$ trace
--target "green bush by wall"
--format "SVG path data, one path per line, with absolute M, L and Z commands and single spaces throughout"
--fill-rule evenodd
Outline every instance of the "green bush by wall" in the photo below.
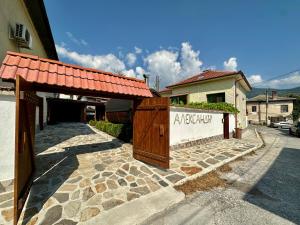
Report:
M 89 124 L 102 131 L 111 135 L 112 136 L 119 138 L 126 142 L 129 142 L 132 137 L 132 129 L 131 124 L 116 124 L 106 121 L 98 121 L 92 120 L 88 122 L 90 123 Z
M 172 103 L 171 105 L 173 106 L 180 107 L 193 108 L 197 109 L 214 110 L 227 112 L 232 113 L 239 113 L 239 110 L 238 110 L 231 104 L 224 102 L 216 103 L 198 102 L 193 102 L 185 105 L 183 104 L 176 104 Z

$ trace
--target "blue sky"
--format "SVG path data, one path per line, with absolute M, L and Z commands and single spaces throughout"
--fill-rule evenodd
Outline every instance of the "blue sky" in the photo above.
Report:
M 59 0 L 45 0 L 45 4 L 59 56 L 61 61 L 69 62 L 125 74 L 129 76 L 136 76 L 140 78 L 142 73 L 149 73 L 153 79 L 155 75 L 160 75 L 162 86 L 172 83 L 203 70 L 210 68 L 221 70 L 226 69 L 242 70 L 247 76 L 251 82 L 258 86 L 266 85 L 264 81 L 276 76 L 293 70 L 300 69 L 300 2 L 291 0 L 283 1 L 215 1 L 211 0 L 207 1 L 180 1 L 174 0 L 170 1 L 154 0 L 149 1 L 117 0 L 104 1 L 88 0 L 83 1 Z M 282 77 L 267 83 L 269 86 L 284 88 L 300 86 L 300 73 L 296 72 L 286 77 Z

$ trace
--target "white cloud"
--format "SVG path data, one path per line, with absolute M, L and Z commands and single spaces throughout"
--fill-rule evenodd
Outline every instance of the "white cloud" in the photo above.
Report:
M 133 66 L 135 63 L 137 58 L 135 54 L 133 53 L 128 53 L 126 56 L 126 60 L 128 65 L 131 66 Z
M 136 55 L 137 54 L 141 54 L 143 50 L 142 49 L 135 46 L 134 48 L 135 50 Z
M 115 72 L 119 73 L 121 71 L 125 71 L 126 69 L 124 62 L 119 59 L 119 58 L 112 54 L 103 55 L 99 55 L 81 54 L 74 51 L 70 51 L 64 47 L 61 46 L 56 44 L 56 49 L 59 56 L 66 58 L 75 62 L 83 66 L 94 68 L 110 72 Z
M 145 74 L 146 73 L 144 69 L 143 68 L 138 66 L 138 68 L 137 66 L 135 70 L 136 70 L 137 77 L 138 76 L 142 77 L 144 73 Z
M 66 32 L 67 35 L 71 41 L 78 45 L 82 45 L 87 46 L 88 44 L 85 40 L 76 38 L 71 32 Z
M 187 42 L 183 42 L 181 45 L 181 50 L 179 51 L 165 50 L 165 49 L 157 51 L 148 55 L 144 60 L 147 67 L 147 71 L 150 75 L 150 79 L 153 80 L 156 75 L 160 75 L 161 85 L 163 87 L 172 84 L 176 82 L 189 76 L 195 75 L 201 72 L 202 61 L 199 58 L 200 51 L 194 51 L 191 45 Z
M 237 65 L 238 67 L 237 63 L 237 59 L 236 57 L 232 57 L 227 60 L 229 61 L 224 61 L 224 69 L 227 70 L 232 71 L 236 71 L 237 69 Z
M 195 51 L 193 50 L 191 45 L 187 42 L 183 42 L 185 43 L 182 43 L 181 54 L 181 60 L 182 72 L 182 76 L 189 76 L 194 75 L 200 73 L 200 67 L 201 67 L 203 63 L 199 58 L 200 51 Z
M 147 69 L 151 78 L 157 76 L 155 75 L 159 75 L 161 80 L 163 81 L 163 85 L 169 84 L 174 82 L 178 80 L 178 75 L 179 75 L 181 71 L 181 66 L 179 61 L 178 63 L 178 53 L 165 50 L 160 50 L 148 55 L 144 60 L 147 66 Z
M 250 84 L 253 85 L 257 84 L 262 82 L 263 80 L 261 76 L 262 75 L 251 75 L 251 76 L 247 78 Z
M 275 88 L 290 88 L 298 86 L 300 86 L 300 72 L 295 72 L 293 73 L 287 77 L 280 79 L 276 79 L 266 82 L 266 84 L 264 84 L 268 87 Z
M 135 73 L 136 72 L 132 69 L 128 70 L 125 70 L 120 73 L 124 74 L 125 76 L 132 77 L 136 77 Z

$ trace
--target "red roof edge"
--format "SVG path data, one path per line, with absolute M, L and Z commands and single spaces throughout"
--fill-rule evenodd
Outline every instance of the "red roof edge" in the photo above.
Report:
M 61 62 L 61 61 L 44 58 L 37 56 L 25 53 L 20 53 L 11 51 L 7 51 L 7 53 L 6 58 L 8 55 L 12 55 L 19 56 L 29 58 L 42 61 L 45 62 L 49 62 L 54 63 L 59 65 L 63 65 L 69 67 L 75 68 L 92 72 L 95 72 L 104 74 L 117 77 L 122 78 L 128 79 L 136 81 L 143 83 L 145 83 L 145 80 L 131 77 L 123 76 L 109 72 L 104 71 L 96 69 L 85 67 L 74 64 L 70 64 Z

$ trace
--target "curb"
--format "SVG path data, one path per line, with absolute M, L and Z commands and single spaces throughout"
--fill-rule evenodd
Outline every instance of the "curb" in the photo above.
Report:
M 260 143 L 256 146 L 241 153 L 241 154 L 225 160 L 216 164 L 212 167 L 203 169 L 201 172 L 185 178 L 177 182 L 172 186 L 175 186 L 180 185 L 188 181 L 193 180 L 202 176 L 210 172 L 214 171 L 220 167 L 235 160 L 237 160 L 236 159 L 248 154 L 253 151 L 258 149 L 264 146 L 264 142 L 262 138 L 259 134 L 255 128 L 255 134 L 257 138 L 258 138 Z

